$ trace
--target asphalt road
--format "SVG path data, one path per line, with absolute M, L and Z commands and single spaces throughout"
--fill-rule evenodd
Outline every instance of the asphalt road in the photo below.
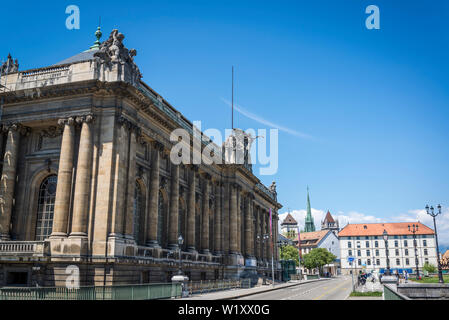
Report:
M 331 279 L 330 280 L 301 284 L 300 285 L 258 294 L 240 298 L 239 300 L 343 300 L 347 298 L 352 289 L 351 277 L 343 276 Z

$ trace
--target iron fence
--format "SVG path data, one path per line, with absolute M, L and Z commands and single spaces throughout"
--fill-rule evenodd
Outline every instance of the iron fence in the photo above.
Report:
M 177 297 L 181 297 L 181 283 L 162 283 L 160 284 L 126 285 L 112 286 L 81 287 L 76 289 L 70 289 L 65 287 L 39 288 L 4 287 L 0 289 L 0 300 L 146 300 L 172 298 Z

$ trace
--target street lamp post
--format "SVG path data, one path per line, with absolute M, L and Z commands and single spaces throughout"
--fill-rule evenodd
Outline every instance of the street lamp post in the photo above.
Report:
M 387 269 L 385 273 L 385 275 L 390 276 L 390 268 L 389 257 L 388 240 L 388 234 L 386 230 L 384 228 L 383 237 L 385 243 L 386 257 Z
M 444 279 L 443 278 L 439 252 L 438 238 L 436 226 L 436 221 L 435 219 L 437 215 L 441 214 L 441 205 L 437 205 L 438 212 L 434 212 L 434 209 L 432 205 L 429 209 L 428 205 L 425 206 L 428 215 L 432 216 L 434 225 L 435 235 L 436 247 L 437 251 L 437 255 L 438 271 L 439 283 L 444 283 Z
M 179 259 L 179 266 L 178 275 L 183 275 L 182 270 L 182 257 L 181 248 L 184 240 L 182 236 L 183 235 L 179 235 L 178 240 Z
M 415 258 L 416 274 L 416 279 L 419 280 L 419 264 L 417 250 L 417 246 L 416 233 L 418 230 L 418 224 L 413 224 L 412 227 L 409 225 L 408 226 L 408 230 L 413 233 L 414 247 Z

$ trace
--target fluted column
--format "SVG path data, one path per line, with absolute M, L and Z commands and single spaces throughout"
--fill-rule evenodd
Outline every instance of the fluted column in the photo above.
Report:
M 16 178 L 17 162 L 20 137 L 20 132 L 24 128 L 19 124 L 14 124 L 9 126 L 9 128 L 5 128 L 7 132 L 7 140 L 6 144 L 3 164 L 3 168 L 0 185 L 0 240 L 10 240 L 10 226 L 14 195 L 14 190 Z
M 88 210 L 90 189 L 91 177 L 92 163 L 93 145 L 91 124 L 93 120 L 93 116 L 89 115 L 85 117 L 79 117 L 75 120 L 82 125 L 81 131 L 78 158 L 77 169 L 75 186 L 72 228 L 71 236 L 80 236 L 84 237 L 87 236 L 88 220 Z
M 67 236 L 69 211 L 70 209 L 70 201 L 72 185 L 73 166 L 74 158 L 75 128 L 74 126 L 75 122 L 73 118 L 69 118 L 67 119 L 59 119 L 58 124 L 64 126 L 60 154 L 58 173 L 58 177 L 55 201 L 53 224 L 51 237 Z
M 133 226 L 134 228 L 134 209 L 133 211 L 134 205 L 135 192 L 136 180 L 136 158 L 137 140 L 139 136 L 139 128 L 134 124 L 132 123 L 130 133 L 129 149 L 128 164 L 128 173 L 127 180 L 126 205 L 124 213 L 125 217 L 125 232 L 125 238 L 137 241 L 134 237 Z
M 232 184 L 230 185 L 231 193 L 230 214 L 230 252 L 234 254 L 238 254 L 238 246 L 237 242 L 238 240 L 237 235 L 238 229 L 237 231 L 238 226 L 237 221 L 237 186 L 236 184 Z
M 174 249 L 178 248 L 178 244 L 177 240 L 178 236 L 179 197 L 179 165 L 172 164 L 171 186 L 170 203 L 169 225 L 168 244 L 169 248 Z
M 216 201 L 215 210 L 215 216 L 214 223 L 215 221 L 214 232 L 214 252 L 217 253 L 222 253 L 222 241 L 221 243 L 222 235 L 221 229 L 222 227 L 222 184 L 219 180 L 216 185 L 216 192 L 215 197 Z
M 152 156 L 152 160 L 150 188 L 150 207 L 149 222 L 147 238 L 147 244 L 152 247 L 159 247 L 160 245 L 157 240 L 158 222 L 158 209 L 159 187 L 159 179 L 160 153 L 163 149 L 163 145 L 159 142 L 155 142 Z
M 270 224 L 269 217 L 269 213 L 268 211 L 264 211 L 265 218 L 266 224 L 265 222 L 267 238 L 266 243 L 266 248 L 265 246 L 266 253 L 265 255 L 267 260 L 271 260 L 271 242 L 270 233 L 270 229 L 269 222 Z
M 210 182 L 210 178 L 207 174 L 204 180 L 204 181 L 202 209 L 202 226 L 201 224 L 202 232 L 201 245 L 201 249 L 203 253 L 209 253 L 209 204 Z
M 120 117 L 116 120 L 118 125 L 117 132 L 117 146 L 116 163 L 117 163 L 115 171 L 115 199 L 116 199 L 113 210 L 111 225 L 111 231 L 110 236 L 116 238 L 121 238 L 124 234 L 124 218 L 126 203 L 126 199 L 127 173 L 129 153 L 129 137 L 130 123 L 124 117 Z
M 196 200 L 195 198 L 196 192 L 196 176 L 198 169 L 197 165 L 193 165 L 190 174 L 190 180 L 188 196 L 188 201 L 187 224 L 187 250 L 192 252 L 196 251 L 195 246 L 195 222 L 196 208 L 195 204 Z

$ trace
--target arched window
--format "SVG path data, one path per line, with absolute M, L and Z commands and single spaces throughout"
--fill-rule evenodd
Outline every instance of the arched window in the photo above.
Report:
M 139 234 L 140 236 L 140 222 L 142 210 L 142 193 L 140 185 L 136 180 L 136 182 L 134 194 L 133 215 L 133 235 L 136 242 L 139 243 L 140 241 Z
M 52 231 L 55 201 L 57 181 L 57 175 L 51 175 L 46 178 L 41 184 L 39 189 L 38 202 L 37 218 L 36 227 L 36 232 L 35 237 L 36 241 L 43 241 L 51 235 Z

